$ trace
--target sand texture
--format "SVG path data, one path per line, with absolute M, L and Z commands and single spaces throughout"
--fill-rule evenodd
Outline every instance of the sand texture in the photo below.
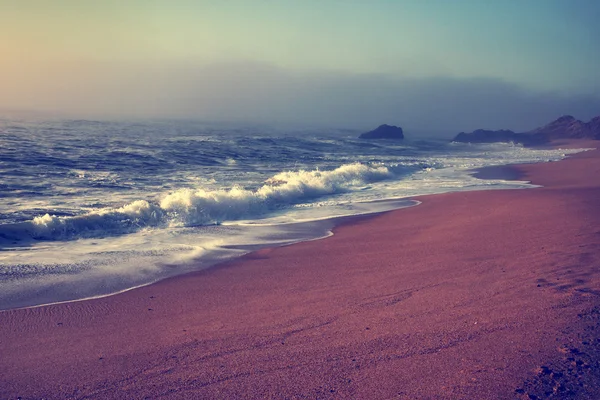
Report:
M 0 398 L 144 399 L 236 398 L 477 399 L 549 398 L 600 398 L 600 308 L 600 152 L 593 150 L 559 162 L 521 166 L 513 170 L 514 176 L 545 186 L 537 189 L 466 192 L 421 197 L 422 205 L 355 221 L 336 227 L 334 237 L 256 252 L 234 262 L 105 298 L 42 307 L 0 312 Z

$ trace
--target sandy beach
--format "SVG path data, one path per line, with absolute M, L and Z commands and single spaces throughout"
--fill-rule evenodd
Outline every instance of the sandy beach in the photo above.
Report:
M 558 162 L 504 168 L 510 176 L 544 186 L 536 189 L 465 192 L 420 197 L 421 205 L 350 222 L 337 227 L 330 238 L 277 248 L 265 249 L 220 266 L 104 298 L 41 307 L 0 312 L 0 399 L 25 399 L 262 398 L 451 399 L 600 398 L 600 346 L 596 333 L 600 326 L 600 151 L 594 149 Z M 574 147 L 592 147 L 598 143 L 579 141 Z

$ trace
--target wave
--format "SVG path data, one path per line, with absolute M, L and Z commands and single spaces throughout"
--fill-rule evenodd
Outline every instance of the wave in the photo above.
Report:
M 316 170 L 278 173 L 267 180 L 256 191 L 237 186 L 228 189 L 208 190 L 204 188 L 188 189 L 180 189 L 165 195 L 157 202 L 138 200 L 119 208 L 106 208 L 78 216 L 68 217 L 47 214 L 37 217 L 30 221 L 0 226 L 0 237 L 9 240 L 63 240 L 98 237 L 135 232 L 144 228 L 179 227 L 220 224 L 220 222 L 259 217 L 269 212 L 305 202 L 322 196 L 333 195 L 359 189 L 367 184 L 392 178 L 402 171 L 406 171 L 406 166 L 389 167 L 382 165 L 368 165 L 360 163 L 344 164 L 333 170 L 326 171 Z

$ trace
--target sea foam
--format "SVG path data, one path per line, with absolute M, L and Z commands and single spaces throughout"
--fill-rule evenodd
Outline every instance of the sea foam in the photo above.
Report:
M 118 208 L 105 208 L 74 217 L 57 216 L 48 214 L 36 217 L 31 221 L 0 226 L 0 236 L 11 239 L 61 240 L 96 237 L 133 232 L 144 228 L 163 227 L 184 227 L 217 224 L 228 221 L 258 217 L 271 211 L 302 203 L 322 196 L 338 194 L 358 189 L 367 184 L 395 177 L 394 168 L 378 165 L 368 165 L 360 163 L 344 164 L 334 170 L 305 170 L 281 172 L 266 180 L 263 185 L 254 190 L 236 186 L 226 189 L 211 190 L 203 187 L 180 189 L 159 197 L 159 201 L 137 200 Z

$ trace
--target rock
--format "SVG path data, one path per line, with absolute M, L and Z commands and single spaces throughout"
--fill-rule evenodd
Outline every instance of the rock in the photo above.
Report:
M 530 133 L 516 133 L 510 130 L 489 130 L 479 129 L 470 133 L 460 132 L 452 141 L 458 142 L 481 143 L 510 142 L 519 143 L 527 146 L 536 145 L 540 145 L 548 142 L 548 138 L 544 134 Z
M 591 131 L 594 138 L 598 140 L 600 140 L 600 116 L 597 116 L 591 120 L 587 123 L 588 127 Z
M 460 132 L 453 140 L 457 142 L 485 143 L 504 142 L 510 142 L 519 143 L 527 146 L 544 144 L 554 139 L 595 139 L 600 140 L 600 116 L 594 118 L 587 123 L 582 122 L 569 115 L 565 115 L 546 125 L 525 133 L 518 133 L 508 130 L 496 130 L 498 131 L 480 129 L 470 133 Z
M 547 135 L 551 139 L 564 139 L 569 138 L 592 139 L 600 139 L 600 116 L 594 118 L 587 123 L 580 121 L 569 115 L 565 115 L 550 123 L 542 127 L 534 129 L 531 133 L 539 133 Z
M 385 124 L 380 126 L 374 130 L 361 134 L 358 138 L 365 139 L 392 139 L 399 140 L 404 139 L 403 129 L 400 127 Z

